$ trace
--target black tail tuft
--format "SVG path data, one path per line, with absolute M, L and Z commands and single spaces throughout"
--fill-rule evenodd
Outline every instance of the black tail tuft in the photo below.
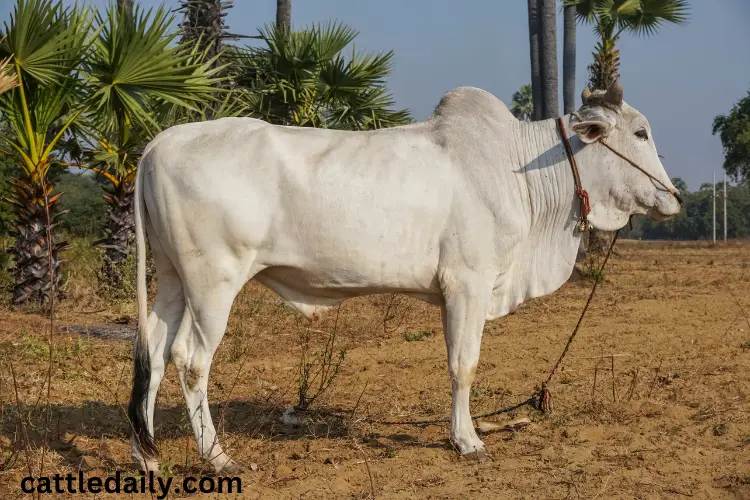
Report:
M 157 456 L 158 452 L 154 438 L 149 431 L 147 422 L 146 407 L 147 398 L 149 393 L 151 373 L 150 358 L 147 343 L 138 338 L 134 352 L 134 362 L 133 383 L 130 403 L 128 409 L 128 416 L 132 426 L 134 439 L 144 459 L 151 458 Z

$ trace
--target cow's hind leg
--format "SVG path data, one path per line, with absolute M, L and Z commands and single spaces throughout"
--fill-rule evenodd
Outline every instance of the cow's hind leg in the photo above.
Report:
M 148 393 L 145 398 L 146 410 L 146 421 L 149 435 L 152 439 L 154 435 L 154 415 L 157 392 L 164 375 L 169 359 L 171 346 L 176 334 L 184 313 L 185 305 L 182 282 L 174 267 L 159 245 L 158 239 L 152 236 L 151 243 L 157 274 L 158 289 L 153 307 L 147 322 L 147 337 L 150 369 L 147 375 Z M 148 456 L 144 457 L 133 438 L 132 459 L 145 470 L 158 470 L 158 462 L 156 456 Z
M 217 472 L 233 473 L 238 471 L 239 467 L 223 450 L 218 441 L 209 408 L 208 395 L 208 379 L 213 356 L 225 332 L 232 303 L 243 283 L 236 282 L 237 277 L 212 285 L 204 283 L 192 288 L 188 285 L 191 281 L 185 280 L 186 309 L 171 351 L 173 360 L 177 369 L 189 416 L 196 439 L 198 451 L 202 458 L 210 462 Z
M 477 435 L 471 418 L 469 404 L 471 387 L 478 363 L 487 304 L 491 287 L 486 281 L 473 274 L 448 279 L 450 285 L 444 287 L 443 292 L 445 303 L 442 308 L 443 324 L 448 355 L 448 363 L 452 386 L 451 441 L 463 455 L 476 454 L 477 459 L 485 456 L 484 445 Z

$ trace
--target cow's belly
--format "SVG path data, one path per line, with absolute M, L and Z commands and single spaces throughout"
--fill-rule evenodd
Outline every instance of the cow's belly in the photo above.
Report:
M 426 268 L 415 267 L 408 273 L 400 273 L 368 274 L 366 265 L 358 269 L 324 268 L 312 265 L 303 267 L 281 266 L 268 267 L 255 276 L 256 280 L 273 290 L 290 306 L 296 309 L 310 319 L 314 319 L 326 310 L 339 304 L 347 298 L 382 293 L 402 293 L 415 296 L 428 302 L 439 303 L 440 291 L 435 278 L 435 273 Z
M 257 280 L 276 292 L 290 305 L 310 318 L 325 309 L 336 305 L 347 298 L 380 293 L 401 293 L 423 296 L 439 296 L 440 291 L 436 276 L 439 255 L 437 234 L 423 240 L 415 233 L 392 238 L 387 231 L 381 234 L 372 227 L 368 228 L 330 231 L 318 226 L 314 232 L 306 233 L 284 231 L 276 234 L 273 245 L 257 256 L 264 269 L 255 276 Z

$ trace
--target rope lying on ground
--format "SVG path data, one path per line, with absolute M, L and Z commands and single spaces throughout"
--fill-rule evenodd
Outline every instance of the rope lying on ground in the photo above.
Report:
M 619 234 L 619 229 L 615 234 L 604 259 L 595 278 L 591 291 L 576 325 L 563 350 L 545 381 L 538 387 L 530 398 L 517 404 L 480 415 L 472 416 L 472 420 L 479 419 L 506 413 L 528 405 L 544 414 L 553 410 L 552 400 L 548 385 L 560 366 L 575 338 L 591 303 L 598 286 L 602 279 L 604 269 L 611 255 Z M 372 423 L 388 425 L 426 425 L 450 422 L 450 418 L 439 418 L 441 419 L 421 420 L 381 420 L 365 419 Z

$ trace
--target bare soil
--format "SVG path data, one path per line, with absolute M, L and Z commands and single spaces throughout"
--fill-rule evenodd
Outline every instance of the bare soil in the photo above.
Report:
M 241 495 L 199 495 L 203 498 L 370 498 L 483 498 L 616 499 L 705 498 L 750 499 L 750 244 L 709 245 L 625 242 L 619 244 L 577 339 L 551 385 L 555 411 L 546 415 L 526 407 L 496 418 L 499 422 L 528 416 L 533 422 L 519 431 L 499 431 L 483 435 L 490 458 L 482 463 L 460 457 L 447 441 L 449 425 L 387 425 L 377 420 L 432 419 L 450 415 L 450 386 L 438 308 L 400 296 L 376 296 L 351 300 L 312 326 L 282 305 L 276 295 L 251 282 L 236 300 L 230 325 L 214 361 L 209 392 L 214 420 L 226 451 L 244 466 Z M 49 323 L 43 314 L 0 308 L 0 498 L 21 498 L 20 481 L 31 467 L 37 476 L 44 453 L 44 473 L 85 471 L 103 477 L 113 470 L 132 470 L 125 408 L 129 397 L 131 370 L 131 340 L 135 316 L 131 301 L 101 308 L 102 299 L 84 295 L 84 286 L 58 309 L 54 336 L 48 448 L 44 448 Z M 551 296 L 530 301 L 511 316 L 486 324 L 480 363 L 472 395 L 473 413 L 483 413 L 527 399 L 545 378 L 577 320 L 590 288 L 590 282 L 570 283 Z M 159 392 L 156 435 L 165 472 L 178 476 L 210 472 L 197 455 L 175 371 L 170 367 Z M 322 350 L 331 331 L 337 331 L 335 349 L 346 350 L 340 371 L 329 391 L 315 401 L 301 426 L 286 425 L 279 420 L 286 407 L 296 404 L 303 336 L 310 335 L 310 357 Z M 22 430 L 29 436 L 27 454 Z

